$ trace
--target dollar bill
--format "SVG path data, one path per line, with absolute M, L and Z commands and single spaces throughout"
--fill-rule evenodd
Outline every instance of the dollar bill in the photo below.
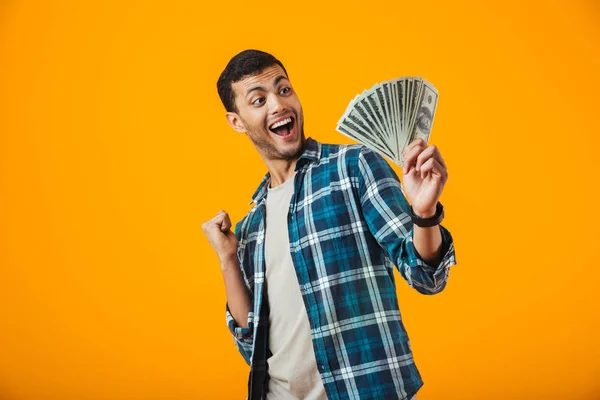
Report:
M 336 130 L 346 136 L 372 149 L 402 167 L 404 163 L 402 155 L 405 148 L 414 140 L 421 138 L 428 144 L 436 110 L 438 98 L 438 91 L 431 83 L 420 77 L 403 77 L 379 83 L 357 95 L 351 100 L 342 116 L 338 122 Z
M 421 98 L 420 104 L 416 114 L 413 136 L 413 140 L 420 138 L 429 144 L 429 138 L 435 114 L 438 97 L 438 91 L 433 85 L 428 82 L 424 81 L 424 89 Z

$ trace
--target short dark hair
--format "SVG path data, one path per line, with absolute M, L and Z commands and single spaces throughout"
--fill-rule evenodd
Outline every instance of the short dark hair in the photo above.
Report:
M 221 100 L 227 112 L 238 112 L 235 103 L 235 95 L 232 89 L 232 83 L 238 82 L 244 77 L 256 75 L 262 72 L 263 70 L 276 64 L 280 66 L 288 77 L 289 77 L 285 68 L 282 63 L 271 54 L 258 50 L 245 50 L 234 56 L 229 62 L 221 74 L 217 82 L 217 90 Z

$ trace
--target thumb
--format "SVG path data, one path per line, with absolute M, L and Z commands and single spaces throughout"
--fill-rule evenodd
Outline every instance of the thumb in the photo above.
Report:
M 222 216 L 222 220 L 220 226 L 221 231 L 226 233 L 231 227 L 232 225 L 231 221 L 227 212 L 223 211 L 222 210 L 220 216 Z

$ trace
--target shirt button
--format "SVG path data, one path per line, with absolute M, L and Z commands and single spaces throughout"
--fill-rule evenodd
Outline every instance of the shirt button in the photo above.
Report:
M 319 364 L 319 369 L 322 371 L 324 371 L 324 365 L 323 364 Z

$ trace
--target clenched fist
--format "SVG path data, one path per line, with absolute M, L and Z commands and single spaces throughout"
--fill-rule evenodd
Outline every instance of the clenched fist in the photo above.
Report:
M 237 260 L 237 253 L 238 241 L 236 236 L 230 229 L 232 225 L 229 216 L 225 211 L 221 210 L 216 216 L 202 225 L 202 228 L 209 242 L 213 249 L 217 254 L 222 264 L 226 261 L 233 259 Z

